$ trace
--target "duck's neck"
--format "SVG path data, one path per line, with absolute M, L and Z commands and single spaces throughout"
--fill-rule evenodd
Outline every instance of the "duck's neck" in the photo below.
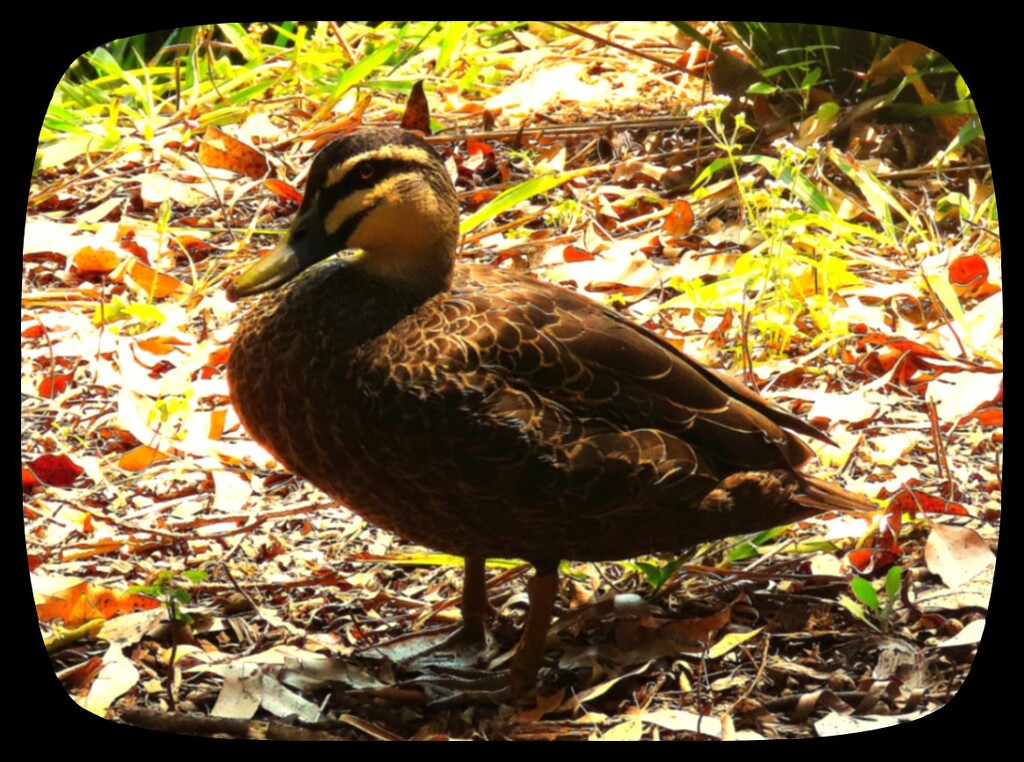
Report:
M 419 198 L 407 198 L 406 203 L 385 205 L 373 210 L 373 225 L 361 225 L 350 240 L 350 244 L 365 250 L 365 255 L 359 260 L 359 267 L 368 274 L 392 284 L 395 289 L 425 299 L 450 287 L 454 263 L 454 251 L 458 241 L 457 209 L 443 209 L 435 206 L 422 210 L 417 204 Z M 437 199 L 428 198 L 433 205 Z

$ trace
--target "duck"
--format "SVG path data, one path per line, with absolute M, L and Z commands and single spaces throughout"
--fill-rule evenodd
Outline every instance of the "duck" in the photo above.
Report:
M 238 276 L 226 291 L 231 302 L 255 296 L 233 335 L 228 364 L 230 397 L 244 429 L 282 465 L 372 523 L 416 544 L 466 558 L 461 625 L 467 640 L 482 642 L 489 610 L 485 584 L 486 558 L 522 558 L 535 569 L 527 584 L 529 608 L 521 640 L 510 664 L 511 689 L 517 696 L 535 689 L 558 588 L 561 561 L 612 561 L 665 552 L 800 521 L 825 510 L 871 511 L 871 501 L 801 471 L 814 453 L 800 435 L 831 443 L 829 436 L 724 374 L 699 364 L 659 335 L 578 293 L 534 277 L 487 265 L 456 263 L 460 210 L 454 185 L 439 154 L 418 134 L 404 129 L 362 127 L 328 144 L 314 158 L 298 214 L 281 244 Z

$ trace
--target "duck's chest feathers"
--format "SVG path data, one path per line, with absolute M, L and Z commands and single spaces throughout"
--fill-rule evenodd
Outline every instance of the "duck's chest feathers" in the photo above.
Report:
M 402 449 L 402 443 L 394 439 L 429 425 L 411 412 L 427 392 L 438 392 L 438 325 L 433 325 L 429 313 L 372 280 L 353 276 L 337 265 L 325 262 L 257 305 L 243 320 L 234 339 L 229 364 L 229 385 L 234 405 L 246 429 L 289 469 L 321 485 L 323 474 L 330 474 L 332 482 L 339 481 L 340 472 L 359 471 Z

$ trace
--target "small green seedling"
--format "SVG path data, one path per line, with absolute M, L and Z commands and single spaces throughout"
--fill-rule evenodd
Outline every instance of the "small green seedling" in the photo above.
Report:
M 633 562 L 628 565 L 641 573 L 652 589 L 651 595 L 655 596 L 666 583 L 684 563 L 685 559 L 681 557 L 677 557 L 671 561 L 661 565 L 648 562 Z
M 193 622 L 192 617 L 182 610 L 182 606 L 189 604 L 192 596 L 175 582 L 172 572 L 164 571 L 158 574 L 156 580 L 150 585 L 132 587 L 131 592 L 146 595 L 160 600 L 167 611 L 170 622 L 189 625 Z M 208 576 L 206 572 L 195 570 L 180 573 L 184 578 L 193 585 L 199 583 Z
M 884 604 L 880 602 L 878 594 L 871 582 L 861 577 L 856 577 L 851 580 L 851 590 L 856 599 L 843 595 L 839 602 L 852 614 L 873 629 L 888 633 L 892 625 L 892 614 L 901 590 L 903 569 L 899 566 L 893 566 L 887 574 L 884 583 Z

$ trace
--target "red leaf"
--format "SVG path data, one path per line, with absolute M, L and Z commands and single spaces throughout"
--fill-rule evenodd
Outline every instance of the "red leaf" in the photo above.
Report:
M 947 501 L 941 498 L 930 495 L 918 490 L 905 490 L 895 496 L 889 505 L 887 511 L 892 512 L 909 513 L 913 515 L 919 513 L 933 513 L 969 516 L 966 509 L 960 504 Z
M 468 153 L 471 155 L 479 154 L 485 156 L 489 156 L 493 155 L 493 148 L 488 144 L 483 142 L 470 139 L 467 139 L 466 145 Z
M 36 487 L 40 486 L 40 484 L 31 470 L 24 466 L 22 468 L 22 486 L 23 494 L 29 493 Z
M 978 420 L 983 427 L 995 427 L 1003 425 L 1003 412 L 1001 408 L 997 407 L 987 407 L 976 411 L 962 418 L 960 422 L 961 424 L 972 419 Z
M 65 488 L 69 487 L 84 470 L 65 455 L 58 455 L 46 454 L 40 456 L 28 464 L 31 471 L 40 482 L 51 486 Z
M 564 248 L 563 253 L 563 258 L 565 262 L 571 263 L 575 262 L 592 261 L 595 254 L 571 245 Z
M 849 552 L 845 558 L 846 563 L 859 574 L 868 576 L 885 571 L 898 561 L 898 555 L 890 551 L 870 548 L 862 548 Z
M 57 394 L 62 393 L 73 378 L 73 374 L 55 374 L 52 376 L 48 376 L 41 381 L 38 388 L 38 392 L 41 397 L 52 398 Z
M 971 255 L 957 258 L 951 263 L 949 273 L 949 281 L 958 295 L 962 297 L 972 294 L 987 281 L 989 273 L 987 265 L 979 255 Z

